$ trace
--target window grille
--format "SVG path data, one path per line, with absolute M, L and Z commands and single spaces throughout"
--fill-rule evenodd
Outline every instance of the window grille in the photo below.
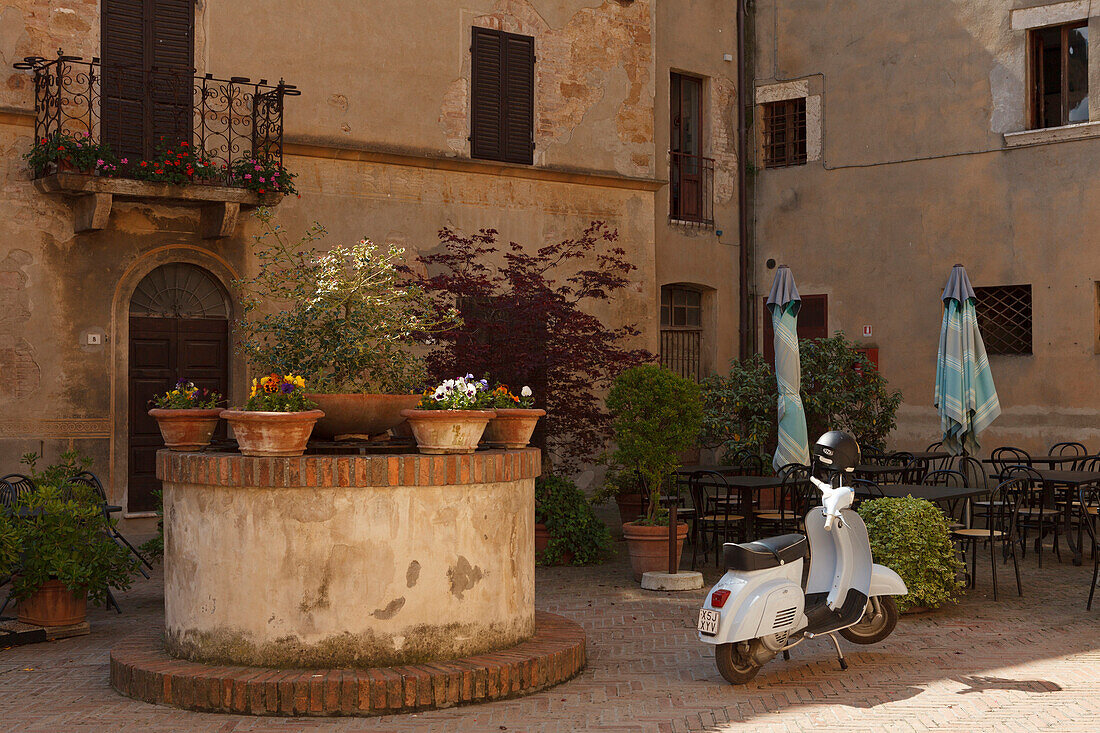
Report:
M 765 168 L 774 168 L 805 164 L 807 160 L 806 142 L 807 138 L 806 103 L 805 97 L 765 103 L 763 107 L 764 161 Z
M 974 288 L 977 298 L 977 318 L 987 353 L 1005 355 L 1032 355 L 1032 330 L 1033 322 L 1031 285 L 1019 285 Z
M 660 349 L 661 365 L 681 376 L 698 381 L 702 378 L 702 297 L 699 291 L 683 287 L 665 286 L 662 290 L 661 313 Z

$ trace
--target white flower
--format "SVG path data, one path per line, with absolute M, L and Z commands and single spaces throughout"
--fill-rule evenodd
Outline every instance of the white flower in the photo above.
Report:
M 534 394 L 529 386 L 524 386 L 521 390 L 521 397 L 530 397 Z

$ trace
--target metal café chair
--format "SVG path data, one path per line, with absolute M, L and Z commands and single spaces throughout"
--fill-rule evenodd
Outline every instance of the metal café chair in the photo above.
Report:
M 940 469 L 928 472 L 920 483 L 926 486 L 941 486 L 955 488 L 968 488 L 966 475 L 959 471 L 947 469 Z M 957 513 L 959 499 L 949 500 L 946 515 L 951 522 L 949 529 L 953 530 L 968 527 L 965 515 L 965 510 L 962 515 Z
M 1013 465 L 1020 465 L 1031 466 L 1032 462 L 1030 454 L 1021 449 L 1009 446 L 1003 446 L 995 449 L 991 452 L 990 461 L 998 473 L 1003 473 L 1006 468 Z
M 9 490 L 0 494 L 0 504 L 6 507 L 10 507 L 15 505 L 21 497 L 35 490 L 35 486 L 32 479 L 25 475 L 17 473 L 11 473 L 4 476 L 0 477 L 0 485 L 6 486 Z
M 1100 487 L 1094 485 L 1080 488 L 1078 493 L 1080 505 L 1082 511 L 1081 522 L 1087 530 L 1088 535 L 1091 541 L 1091 547 L 1094 564 L 1086 608 L 1091 610 L 1098 578 L 1100 574 L 1100 533 L 1097 526 L 1097 520 L 1100 515 Z
M 762 508 L 754 511 L 757 528 L 762 526 L 778 534 L 799 532 L 803 518 L 809 510 L 808 494 L 810 467 L 792 462 L 781 467 L 776 475 L 783 480 L 781 486 L 772 492 L 773 506 L 769 508 Z
M 729 486 L 723 475 L 714 471 L 705 470 L 692 473 L 689 482 L 689 490 L 693 507 L 695 511 L 695 521 L 692 528 L 692 557 L 691 570 L 695 569 L 697 555 L 701 540 L 713 543 L 715 554 L 715 564 L 719 563 L 722 544 L 733 536 L 733 530 L 738 529 L 738 539 L 744 540 L 746 512 L 740 507 L 741 492 Z
M 976 585 L 977 546 L 981 542 L 988 542 L 991 556 L 991 573 L 994 601 L 998 595 L 996 554 L 995 549 L 999 545 L 1006 556 L 1012 555 L 1018 593 L 1022 597 L 1022 585 L 1016 551 L 1016 534 L 1019 511 L 1030 489 L 1026 478 L 1014 478 L 1002 482 L 990 492 L 990 513 L 985 517 L 987 526 L 983 528 L 974 527 L 951 530 L 952 539 L 961 545 L 964 568 L 969 555 L 970 568 L 967 572 L 968 586 L 972 588 Z
M 1074 456 L 1083 459 L 1088 455 L 1088 450 L 1081 442 L 1070 441 L 1054 443 L 1048 450 L 1048 455 L 1053 456 Z M 1076 461 L 1066 466 L 1067 470 L 1077 470 L 1080 465 L 1080 461 Z
M 929 467 L 936 470 L 947 470 L 953 468 L 953 460 L 955 456 L 948 455 L 948 457 L 930 460 Z M 931 453 L 944 452 L 943 441 L 937 441 L 926 447 L 925 452 Z
M 1063 517 L 1062 512 L 1055 503 L 1053 495 L 1047 492 L 1042 476 L 1032 466 L 1020 465 L 1007 466 L 1002 473 L 1002 479 L 1019 479 L 1026 490 L 1020 509 L 1017 528 L 1019 540 L 1021 544 L 1021 558 L 1026 556 L 1028 531 L 1033 530 L 1037 533 L 1035 544 L 1035 550 L 1038 555 L 1038 566 L 1042 568 L 1042 540 L 1048 531 L 1053 533 L 1053 550 L 1060 561 L 1059 534 Z
M 758 454 L 747 453 L 747 455 L 741 460 L 739 464 L 742 474 L 746 476 L 762 476 L 764 471 L 764 459 Z
M 118 531 L 116 524 L 112 520 L 108 508 L 109 504 L 105 490 L 97 476 L 89 471 L 82 471 L 69 479 L 69 484 L 83 485 L 91 488 L 95 493 L 101 505 L 108 534 L 116 544 L 123 546 L 140 561 L 142 565 L 151 570 L 153 566 L 148 559 L 144 557 L 134 545 Z M 139 565 L 139 570 L 147 580 L 150 577 L 144 568 Z
M 899 474 L 899 483 L 913 485 L 921 483 L 928 470 L 929 463 L 927 459 L 917 458 L 910 458 L 904 465 Z

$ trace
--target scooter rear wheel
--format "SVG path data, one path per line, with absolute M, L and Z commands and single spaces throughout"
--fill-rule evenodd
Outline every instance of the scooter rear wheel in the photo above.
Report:
M 717 667 L 724 679 L 731 684 L 745 684 L 752 680 L 760 670 L 761 666 L 755 662 L 749 654 L 740 652 L 736 643 L 728 643 L 715 646 L 715 659 Z
M 873 644 L 883 640 L 892 633 L 896 626 L 899 616 L 897 605 L 892 596 L 879 596 L 868 600 L 868 605 L 860 622 L 839 632 L 846 640 L 856 644 Z M 873 601 L 877 601 L 881 612 L 876 614 L 874 608 Z

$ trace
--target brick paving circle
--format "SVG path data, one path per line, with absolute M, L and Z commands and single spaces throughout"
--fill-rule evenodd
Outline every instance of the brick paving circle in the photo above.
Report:
M 260 715 L 301 716 L 375 716 L 444 708 L 529 695 L 575 677 L 585 664 L 585 631 L 577 624 L 555 614 L 538 612 L 535 636 L 526 642 L 496 652 L 433 663 L 370 669 L 322 669 L 288 670 L 254 667 L 209 665 L 172 658 L 165 653 L 158 639 L 147 638 L 126 642 L 110 651 L 110 679 L 112 687 L 122 694 L 141 701 L 198 711 Z

